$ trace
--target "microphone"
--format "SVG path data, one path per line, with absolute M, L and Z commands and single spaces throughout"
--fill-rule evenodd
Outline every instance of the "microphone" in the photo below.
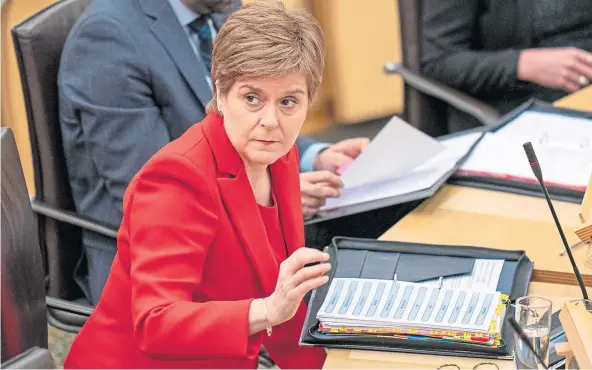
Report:
M 544 183 L 541 168 L 531 143 L 527 141 L 523 146 L 525 152 L 532 170 L 540 185 L 560 235 L 574 272 L 582 293 L 584 299 L 588 299 L 586 288 L 572 253 L 557 216 L 546 187 Z

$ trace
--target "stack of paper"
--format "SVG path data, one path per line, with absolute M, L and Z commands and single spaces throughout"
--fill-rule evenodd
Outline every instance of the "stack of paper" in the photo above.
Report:
M 505 296 L 498 292 L 457 288 L 446 288 L 438 284 L 415 283 L 384 280 L 334 278 L 331 284 L 324 302 L 317 314 L 320 331 L 336 334 L 354 334 L 387 336 L 404 339 L 463 342 L 491 346 L 499 346 L 501 337 L 501 329 L 505 312 Z
M 485 135 L 459 170 L 459 174 L 483 176 L 536 183 L 536 179 L 533 174 L 523 150 L 522 144 L 530 141 L 535 149 L 546 185 L 585 191 L 592 169 L 592 120 L 578 117 L 569 117 L 553 114 L 531 111 L 526 111 L 502 128 L 493 133 L 489 133 Z
M 460 159 L 466 155 L 475 143 L 482 135 L 481 133 L 465 135 L 440 142 L 423 133 L 395 116 L 387 124 L 360 155 L 343 173 L 341 177 L 344 184 L 340 198 L 329 198 L 321 210 L 329 210 L 351 205 L 412 193 L 430 188 L 439 181 L 454 168 Z

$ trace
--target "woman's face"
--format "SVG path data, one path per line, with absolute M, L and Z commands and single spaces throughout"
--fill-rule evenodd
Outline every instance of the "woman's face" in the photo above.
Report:
M 288 152 L 294 144 L 306 116 L 309 100 L 306 77 L 301 73 L 277 77 L 256 77 L 237 80 L 226 95 L 217 97 L 217 105 L 224 118 L 225 129 L 232 144 L 247 165 L 258 167 L 270 165 Z

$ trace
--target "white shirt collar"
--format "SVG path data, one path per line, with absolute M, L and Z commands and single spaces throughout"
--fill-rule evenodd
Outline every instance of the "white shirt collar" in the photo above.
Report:
M 183 4 L 181 0 L 168 0 L 168 1 L 174 12 L 177 18 L 182 26 L 186 26 L 201 16 L 197 13 L 190 9 L 184 4 Z

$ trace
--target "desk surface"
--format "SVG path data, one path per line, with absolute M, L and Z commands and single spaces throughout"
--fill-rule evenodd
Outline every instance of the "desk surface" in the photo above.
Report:
M 524 250 L 534 263 L 533 281 L 528 294 L 548 297 L 554 302 L 554 310 L 560 309 L 565 300 L 582 297 L 567 256 L 558 256 L 563 247 L 549 210 L 544 199 L 473 188 L 446 185 L 435 195 L 426 201 L 382 235 L 380 239 L 443 244 L 478 246 L 514 250 Z M 433 356 L 367 351 L 330 349 L 324 368 L 436 368 L 442 364 L 455 363 L 461 367 L 470 369 L 481 360 L 468 358 Z M 578 240 L 573 231 L 580 224 L 577 217 L 579 205 L 562 202 L 553 202 L 569 243 L 574 243 Z M 582 110 L 592 111 L 592 85 L 557 102 L 557 106 Z M 586 247 L 579 247 L 574 250 L 574 255 L 587 286 L 592 286 L 592 269 L 584 264 L 586 253 Z M 513 361 L 496 361 L 501 369 L 513 369 Z
M 564 247 L 549 210 L 544 199 L 473 188 L 454 186 L 445 186 L 435 195 L 426 201 L 382 235 L 381 239 L 426 243 L 476 246 L 512 250 L 525 250 L 527 255 L 534 263 L 533 281 L 561 284 L 577 284 L 567 255 L 559 256 Z M 579 205 L 561 202 L 553 202 L 569 243 L 572 244 L 579 241 L 573 230 L 580 224 L 578 219 Z M 592 286 L 592 269 L 584 264 L 587 247 L 580 246 L 572 251 L 587 285 Z
M 378 369 L 382 368 L 397 369 L 435 369 L 440 365 L 453 363 L 458 365 L 463 369 L 472 369 L 477 363 L 491 360 L 445 356 L 423 356 L 411 354 L 388 352 L 353 350 L 344 350 L 330 349 L 328 356 L 323 368 L 326 369 L 333 369 L 346 368 L 350 369 L 359 368 Z M 551 300 L 553 304 L 553 310 L 556 311 L 562 308 L 563 304 L 567 301 L 581 297 L 581 293 L 578 287 L 574 286 L 566 286 L 554 284 L 538 283 L 531 283 L 529 290 L 529 295 L 543 296 Z M 513 360 L 494 360 L 500 369 L 513 369 Z
M 559 107 L 579 110 L 583 111 L 592 112 L 592 85 L 591 85 L 577 92 L 571 94 L 555 102 L 554 106 L 555 105 Z

